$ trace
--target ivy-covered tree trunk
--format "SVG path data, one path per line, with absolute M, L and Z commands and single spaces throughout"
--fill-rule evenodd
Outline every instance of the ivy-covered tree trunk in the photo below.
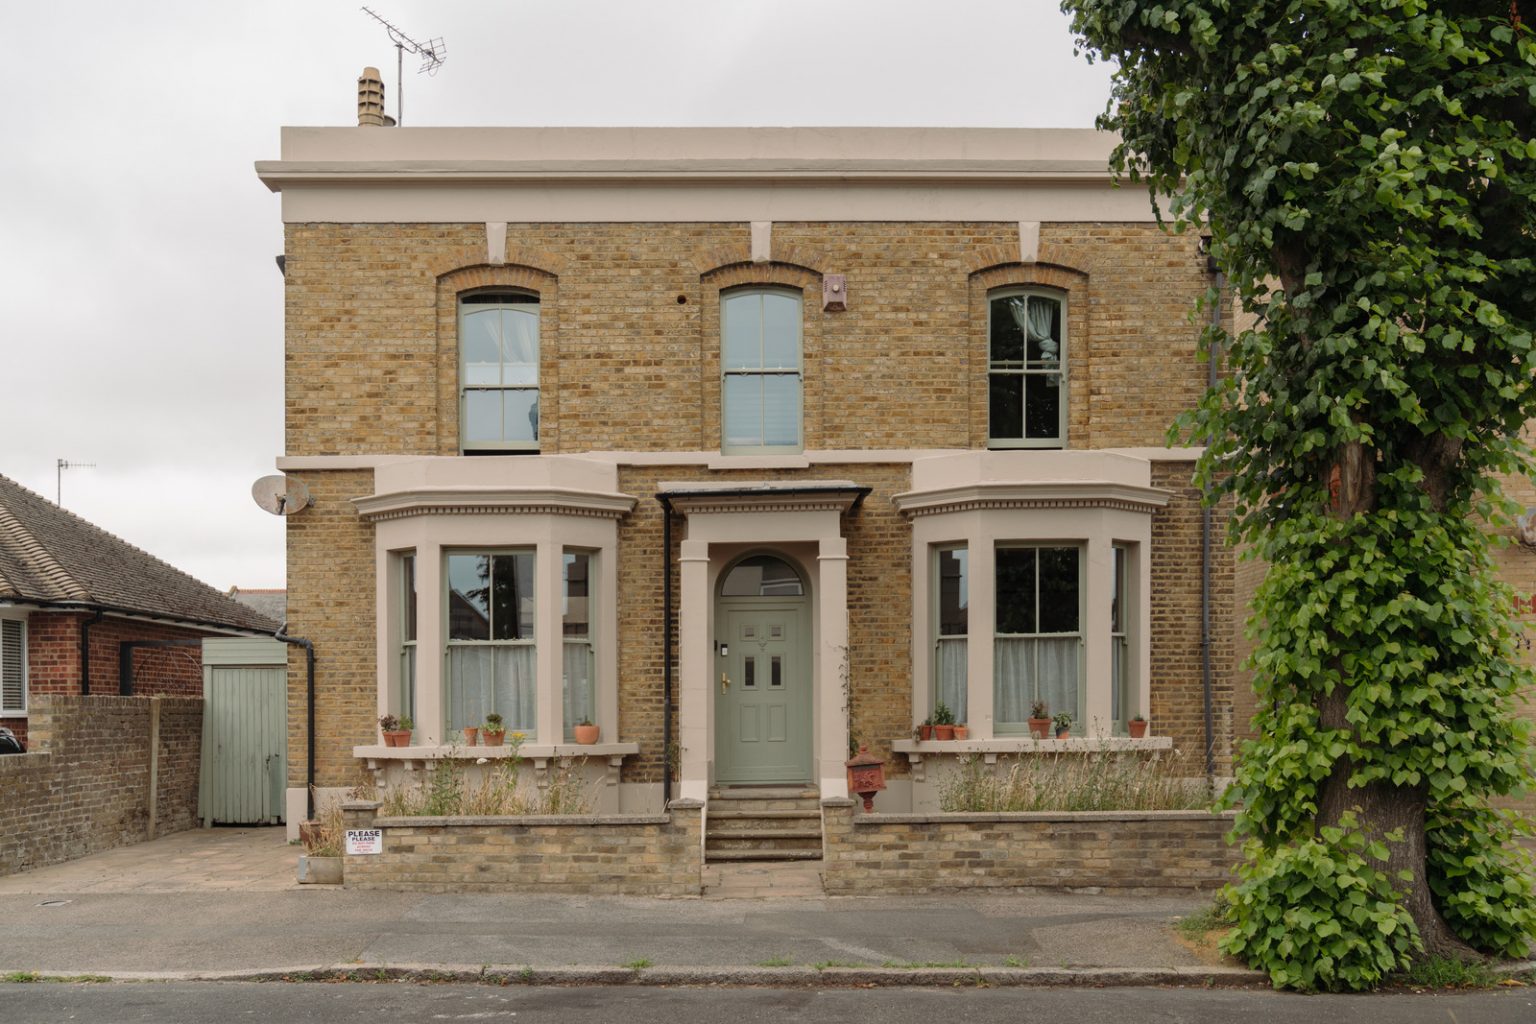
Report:
M 1063 0 L 1089 55 L 1118 62 L 1113 99 L 1100 125 L 1122 133 L 1116 163 L 1168 203 L 1175 229 L 1209 230 L 1215 257 L 1258 326 L 1230 337 L 1213 327 L 1204 341 L 1226 357 L 1221 382 L 1180 426 L 1207 445 L 1199 476 L 1211 495 L 1233 494 L 1236 538 L 1247 541 L 1271 567 L 1256 600 L 1256 740 L 1243 747 L 1231 793 L 1246 851 L 1240 884 L 1229 890 L 1234 928 L 1225 945 L 1285 987 L 1361 989 L 1421 954 L 1524 953 L 1536 932 L 1531 862 L 1509 840 L 1527 825 L 1488 802 L 1532 783 L 1529 729 L 1511 707 L 1533 676 L 1517 659 L 1509 593 L 1494 576 L 1486 531 L 1504 521 L 1494 474 L 1531 470 L 1519 433 L 1536 412 L 1536 43 L 1515 2 L 1494 0 Z

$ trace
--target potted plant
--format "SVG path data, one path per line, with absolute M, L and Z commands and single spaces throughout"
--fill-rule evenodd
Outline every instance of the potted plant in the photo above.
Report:
M 492 712 L 487 715 L 486 720 L 482 728 L 484 743 L 488 746 L 502 746 L 505 736 L 505 729 L 502 716 L 498 713 Z
M 409 745 L 411 726 L 402 726 L 401 722 L 394 714 L 385 714 L 379 718 L 379 724 L 385 747 L 400 747 Z
M 1035 701 L 1032 706 L 1028 723 L 1031 734 L 1038 739 L 1044 739 L 1048 737 L 1052 722 L 1049 713 L 1047 704 L 1043 701 Z
M 407 715 L 401 715 L 399 721 L 399 725 L 400 731 L 397 746 L 406 747 L 411 746 L 411 739 L 414 727 L 414 722 L 411 716 Z
M 964 740 L 968 739 L 968 726 L 964 723 L 956 722 L 953 727 L 954 731 L 954 738 L 957 740 Z
M 1066 712 L 1062 712 L 1055 715 L 1051 721 L 1054 726 L 1056 739 L 1063 740 L 1069 738 L 1070 734 L 1070 727 L 1072 723 L 1072 716 Z
M 932 739 L 934 726 L 931 714 L 917 728 L 917 734 L 919 741 L 927 741 Z
M 600 733 L 600 727 L 592 723 L 588 717 L 584 716 L 573 728 L 574 738 L 578 744 L 587 745 L 595 744 L 598 740 Z
M 305 851 L 297 860 L 297 881 L 303 884 L 341 884 L 343 880 L 343 846 L 344 832 L 340 803 L 334 800 L 316 819 L 302 824 L 300 834 Z
M 462 729 L 466 746 L 476 746 L 479 730 L 479 726 L 467 726 Z
M 1145 737 L 1147 731 L 1148 723 L 1145 717 L 1140 714 L 1136 714 L 1128 723 L 1128 730 L 1131 738 L 1136 739 Z
M 935 739 L 941 741 L 954 740 L 954 716 L 952 711 L 945 702 L 941 701 L 936 704 L 933 716 L 933 730 Z

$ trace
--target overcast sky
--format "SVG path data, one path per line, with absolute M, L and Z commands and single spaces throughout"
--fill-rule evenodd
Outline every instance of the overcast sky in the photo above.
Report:
M 96 466 L 63 472 L 64 506 L 220 589 L 285 585 L 281 521 L 257 509 L 248 490 L 282 452 L 282 283 L 273 258 L 282 247 L 279 200 L 255 179 L 253 161 L 277 158 L 279 125 L 355 125 L 355 80 L 365 64 L 383 69 L 390 113 L 395 110 L 395 52 L 383 28 L 353 4 L 331 0 L 80 0 L 6 5 L 0 179 L 0 472 L 52 499 L 58 458 Z M 1066 21 L 1051 0 L 379 0 L 372 8 L 415 39 L 443 38 L 448 60 L 434 77 L 419 75 L 406 55 L 405 125 L 825 125 L 1089 127 L 1107 100 L 1108 70 L 1075 56 Z

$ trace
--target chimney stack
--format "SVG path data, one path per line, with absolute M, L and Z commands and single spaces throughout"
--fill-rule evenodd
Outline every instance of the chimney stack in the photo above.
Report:
M 384 85 L 378 69 L 374 67 L 365 67 L 357 82 L 358 92 L 358 126 L 393 126 L 396 122 L 385 113 L 385 102 Z

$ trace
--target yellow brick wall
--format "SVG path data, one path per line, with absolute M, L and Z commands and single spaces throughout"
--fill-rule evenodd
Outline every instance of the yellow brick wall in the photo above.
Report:
M 851 223 L 773 225 L 775 264 L 750 264 L 746 224 L 510 225 L 507 267 L 486 267 L 483 225 L 289 225 L 287 233 L 287 448 L 289 455 L 372 453 L 453 454 L 457 449 L 456 293 L 499 284 L 541 293 L 543 451 L 614 449 L 691 451 L 718 449 L 719 290 L 740 283 L 780 283 L 804 288 L 805 431 L 807 448 L 971 447 L 984 443 L 986 426 L 986 290 L 1000 286 L 1037 283 L 1065 289 L 1069 297 L 1070 447 L 1161 445 L 1171 412 L 1191 405 L 1204 385 L 1187 308 L 1208 280 L 1193 237 L 1167 235 L 1151 224 L 1045 224 L 1038 265 L 1017 264 L 1017 226 L 1005 224 Z M 819 273 L 847 274 L 848 310 L 821 312 Z

